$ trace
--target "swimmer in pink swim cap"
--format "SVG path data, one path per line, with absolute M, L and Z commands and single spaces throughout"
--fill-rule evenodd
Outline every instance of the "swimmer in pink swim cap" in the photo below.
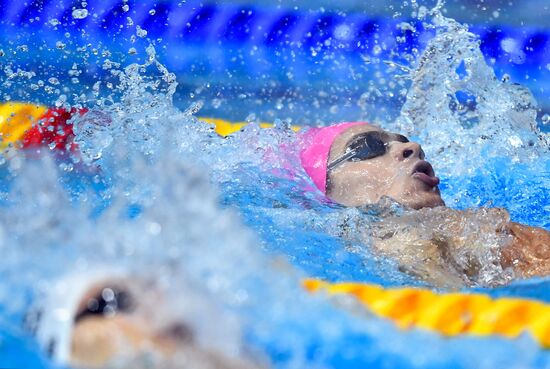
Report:
M 331 199 L 346 206 L 358 206 L 379 201 L 383 196 L 387 196 L 402 204 L 415 209 L 444 205 L 438 187 L 439 182 L 430 163 L 425 160 L 425 156 L 419 144 L 410 141 L 403 135 L 387 132 L 376 126 L 362 122 L 342 123 L 327 127 L 310 129 L 303 138 L 308 141 L 308 145 L 300 154 L 302 165 L 317 187 Z
M 461 211 L 446 207 L 438 188 L 439 180 L 419 144 L 399 134 L 388 132 L 374 125 L 363 122 L 354 122 L 309 129 L 301 136 L 303 148 L 300 154 L 301 164 L 317 188 L 333 201 L 348 207 L 358 207 L 383 204 L 385 200 L 390 199 L 404 206 L 403 213 L 385 215 L 379 222 L 367 224 L 356 229 L 364 229 L 364 238 L 379 252 L 397 259 L 401 268 L 436 286 L 457 288 L 473 285 L 491 285 L 507 283 L 514 278 L 525 278 L 550 274 L 550 233 L 542 228 L 532 227 L 512 222 L 506 209 L 484 208 Z

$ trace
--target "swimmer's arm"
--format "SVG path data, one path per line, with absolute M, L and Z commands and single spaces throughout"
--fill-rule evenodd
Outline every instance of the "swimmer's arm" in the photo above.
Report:
M 514 222 L 508 222 L 505 230 L 509 233 L 512 239 L 510 244 L 502 250 L 502 264 L 506 267 L 512 267 L 518 273 L 524 277 L 541 276 L 550 274 L 550 233 L 544 229 L 525 225 Z

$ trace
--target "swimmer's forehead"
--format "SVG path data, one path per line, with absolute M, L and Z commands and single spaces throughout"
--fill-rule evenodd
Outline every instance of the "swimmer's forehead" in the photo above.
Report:
M 348 146 L 354 138 L 361 134 L 368 132 L 379 132 L 388 134 L 402 136 L 399 134 L 391 133 L 375 125 L 369 124 L 359 125 L 353 126 L 345 130 L 339 135 L 335 139 L 330 149 L 329 162 L 339 157 L 344 154 Z

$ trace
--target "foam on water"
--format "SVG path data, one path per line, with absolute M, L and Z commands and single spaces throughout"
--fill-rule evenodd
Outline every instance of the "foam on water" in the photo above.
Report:
M 344 298 L 335 308 L 324 296 L 307 296 L 299 286 L 299 278 L 306 275 L 330 279 L 378 282 L 385 285 L 425 283 L 402 272 L 391 258 L 379 257 L 361 233 L 365 226 L 374 224 L 388 208 L 345 209 L 330 202 L 312 188 L 298 161 L 299 140 L 283 120 L 272 130 L 262 130 L 254 123 L 229 138 L 223 139 L 194 117 L 199 105 L 180 112 L 172 103 L 176 80 L 155 58 L 154 49 L 148 48 L 148 61 L 112 71 L 119 80 L 117 94 L 97 99 L 88 114 L 72 119 L 81 155 L 69 159 L 74 166 L 61 165 L 47 154 L 36 158 L 14 157 L 5 167 L 7 185 L 0 220 L 0 273 L 3 277 L 0 296 L 5 318 L 0 323 L 16 335 L 23 334 L 19 325 L 31 302 L 38 305 L 57 279 L 72 273 L 91 271 L 111 265 L 151 278 L 170 302 L 157 310 L 189 324 L 203 338 L 201 343 L 232 357 L 256 357 L 280 368 L 373 367 L 387 366 L 412 367 L 550 367 L 550 357 L 527 336 L 515 341 L 498 338 L 482 339 L 463 337 L 450 340 L 422 331 L 401 332 L 388 322 L 374 318 Z M 496 80 L 479 53 L 477 41 L 465 28 L 435 12 L 434 25 L 438 32 L 412 74 L 412 85 L 399 122 L 385 127 L 404 129 L 418 136 L 443 177 L 443 190 L 448 204 L 461 208 L 487 203 L 493 197 L 495 205 L 507 205 L 515 219 L 548 226 L 548 209 L 536 205 L 547 204 L 549 161 L 543 136 L 534 129 L 533 101 L 527 91 Z M 493 226 L 494 214 L 482 210 L 472 215 L 471 231 Z M 476 107 L 458 108 L 458 90 L 476 98 Z M 500 270 L 487 270 L 474 284 L 491 284 Z M 480 260 L 492 266 L 489 252 L 477 255 Z M 390 213 L 402 215 L 404 210 L 390 203 Z M 214 325 L 210 315 L 220 316 Z

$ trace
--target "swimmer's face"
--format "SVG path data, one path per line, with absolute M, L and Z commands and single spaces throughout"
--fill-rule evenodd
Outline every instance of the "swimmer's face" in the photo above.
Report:
M 337 137 L 331 147 L 328 163 L 332 163 L 350 150 L 350 146 L 361 147 L 361 140 L 365 140 L 369 132 L 378 133 L 373 137 L 381 137 L 385 143 L 385 149 L 381 155 L 361 160 L 354 158 L 344 161 L 328 170 L 327 177 L 327 195 L 333 200 L 346 206 L 357 206 L 379 202 L 382 197 L 387 196 L 402 204 L 415 209 L 426 207 L 444 206 L 438 186 L 439 181 L 430 164 L 424 160 L 424 153 L 419 144 L 409 141 L 403 136 L 387 132 L 375 126 L 369 125 L 360 125 L 350 127 Z

